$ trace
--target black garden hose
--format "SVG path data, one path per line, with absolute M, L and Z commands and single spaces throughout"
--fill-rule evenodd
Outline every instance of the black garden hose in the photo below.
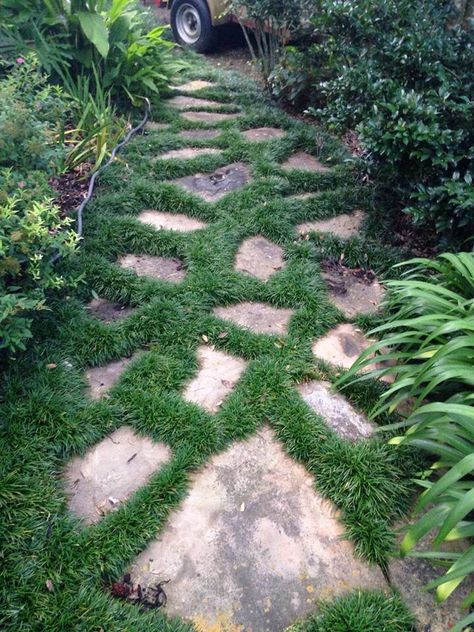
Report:
M 128 132 L 124 137 L 113 149 L 109 158 L 105 164 L 101 166 L 98 170 L 94 172 L 90 179 L 87 194 L 77 210 L 76 227 L 76 231 L 79 238 L 82 237 L 83 231 L 83 212 L 92 197 L 95 186 L 96 179 L 101 173 L 107 169 L 114 160 L 118 151 L 127 144 L 132 137 L 138 132 L 142 130 L 147 122 L 151 111 L 151 105 L 149 99 L 144 96 L 145 106 L 145 113 L 143 118 L 137 126 L 128 131 Z M 59 252 L 52 257 L 51 262 L 53 264 L 62 256 Z

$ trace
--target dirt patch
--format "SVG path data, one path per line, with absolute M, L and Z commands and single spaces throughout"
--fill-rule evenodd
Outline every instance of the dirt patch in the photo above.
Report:
M 59 208 L 62 215 L 68 215 L 75 211 L 86 197 L 91 173 L 92 163 L 85 162 L 80 165 L 71 171 L 52 178 L 48 181 L 51 187 L 56 194 L 55 202 Z

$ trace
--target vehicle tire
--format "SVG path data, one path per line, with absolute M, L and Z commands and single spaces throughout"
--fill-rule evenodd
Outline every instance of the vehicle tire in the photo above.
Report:
M 215 29 L 212 25 L 210 13 L 208 6 L 205 0 L 174 0 L 171 7 L 171 25 L 175 39 L 180 45 L 199 53 L 203 53 L 211 50 L 215 42 Z

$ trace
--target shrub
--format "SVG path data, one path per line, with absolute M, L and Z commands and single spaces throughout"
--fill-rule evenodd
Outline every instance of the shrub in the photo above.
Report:
M 162 36 L 167 27 L 156 27 L 148 31 L 143 10 L 135 0 L 4 0 L 0 9 L 0 50 L 11 56 L 34 51 L 45 70 L 58 80 L 65 81 L 65 77 L 73 78 L 91 72 L 92 68 L 96 68 L 103 88 L 111 90 L 115 95 L 122 96 L 127 95 L 133 102 L 138 96 L 157 95 L 168 85 L 171 76 L 184 64 L 169 54 L 173 44 Z
M 309 111 L 338 132 L 357 127 L 371 172 L 382 183 L 397 194 L 398 200 L 391 211 L 397 213 L 402 208 L 410 214 L 415 223 L 434 226 L 441 238 L 460 241 L 474 232 L 474 212 L 471 183 L 474 166 L 474 74 L 474 29 L 466 30 L 451 25 L 457 12 L 449 0 L 403 0 L 343 2 L 339 0 L 317 0 L 311 20 L 313 28 L 312 41 L 287 48 L 271 78 L 274 94 L 301 106 L 309 106 Z
M 59 88 L 48 85 L 46 78 L 38 71 L 38 64 L 34 57 L 20 58 L 12 65 L 3 67 L 11 69 L 9 73 L 0 83 L 0 101 L 2 105 L 0 112 L 0 167 L 11 167 L 19 171 L 41 170 L 50 173 L 57 171 L 64 157 L 64 148 L 57 141 L 68 114 L 68 107 L 66 101 Z
M 74 252 L 77 241 L 77 234 L 69 228 L 71 220 L 60 217 L 58 209 L 47 199 L 39 201 L 25 199 L 20 189 L 16 195 L 10 196 L 0 202 L 0 348 L 13 352 L 25 348 L 25 340 L 31 336 L 31 314 L 35 311 L 46 309 L 45 303 L 48 290 L 63 288 L 68 280 L 56 271 L 51 261 L 52 256 L 57 253 L 66 257 Z M 8 181 L 8 174 L 2 173 L 3 178 Z
M 466 577 L 474 573 L 474 543 L 464 553 L 439 551 L 442 543 L 474 536 L 474 478 L 474 254 L 461 252 L 458 255 L 446 254 L 433 261 L 420 259 L 405 263 L 410 268 L 401 280 L 389 282 L 386 306 L 390 314 L 388 322 L 376 328 L 372 333 L 384 337 L 364 352 L 342 381 L 361 380 L 388 374 L 394 375 L 394 383 L 383 394 L 374 415 L 397 408 L 402 402 L 409 403 L 411 412 L 406 419 L 390 428 L 407 428 L 404 435 L 390 440 L 394 444 L 414 446 L 427 451 L 438 459 L 418 482 L 424 490 L 415 508 L 415 513 L 423 513 L 408 531 L 401 545 L 402 554 L 411 554 L 414 546 L 427 534 L 434 531 L 433 550 L 413 553 L 448 565 L 447 573 L 429 584 L 427 588 L 435 588 L 438 600 L 445 600 Z M 373 362 L 370 353 L 376 353 L 382 360 L 390 361 L 387 367 L 356 377 L 356 372 Z M 469 615 L 456 630 L 474 621 L 474 615 Z M 467 601 L 474 599 L 474 591 Z

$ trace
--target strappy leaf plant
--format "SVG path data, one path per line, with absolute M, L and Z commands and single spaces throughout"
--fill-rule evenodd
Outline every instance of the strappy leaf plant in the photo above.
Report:
M 447 568 L 445 574 L 428 584 L 427 589 L 435 589 L 437 599 L 442 602 L 469 576 L 474 573 L 474 544 L 461 551 L 443 550 L 442 544 L 474 537 L 474 254 L 465 252 L 457 254 L 444 254 L 435 260 L 417 259 L 401 264 L 408 268 L 401 279 L 388 282 L 388 292 L 385 306 L 389 315 L 388 321 L 371 332 L 380 339 L 361 355 L 349 372 L 342 377 L 342 383 L 391 375 L 395 379 L 381 397 L 373 416 L 399 409 L 402 404 L 411 411 L 400 422 L 389 426 L 405 432 L 391 440 L 392 444 L 414 446 L 435 456 L 431 466 L 417 481 L 424 490 L 415 507 L 416 522 L 409 528 L 402 542 L 401 553 L 430 559 Z M 428 534 L 434 537 L 431 551 L 415 552 L 415 546 Z M 383 367 L 361 374 L 360 370 L 373 365 L 373 354 L 384 363 Z M 470 614 L 453 629 L 458 632 L 474 620 L 474 614 Z M 474 602 L 474 591 L 462 604 L 467 607 Z

